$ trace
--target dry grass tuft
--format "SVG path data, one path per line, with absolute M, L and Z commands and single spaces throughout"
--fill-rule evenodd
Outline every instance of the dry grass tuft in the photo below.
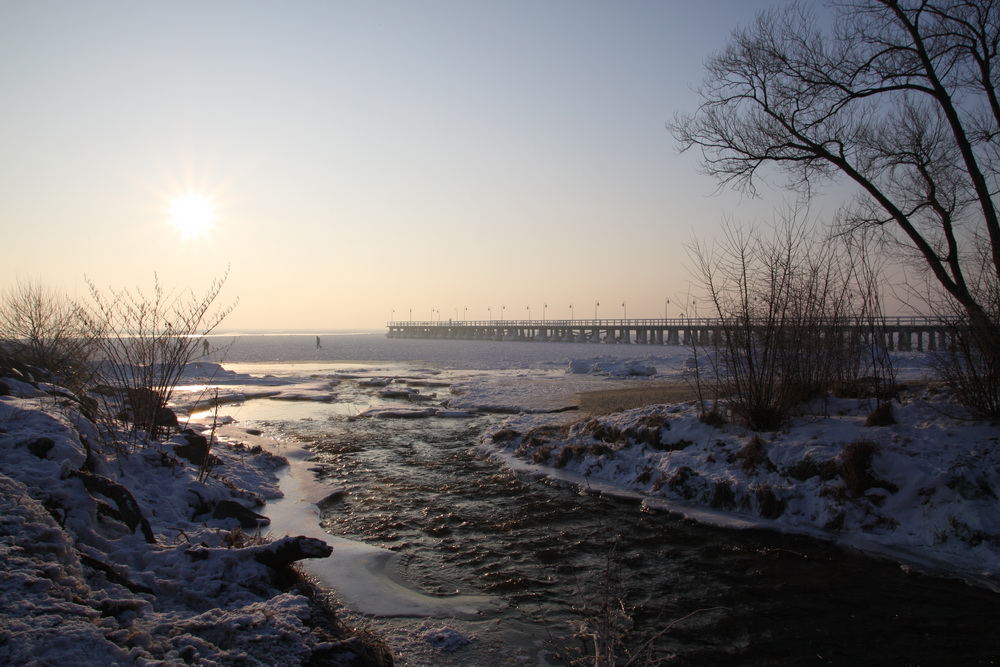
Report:
M 879 449 L 878 444 L 870 441 L 863 440 L 851 443 L 844 447 L 840 455 L 840 471 L 847 491 L 854 497 L 858 497 L 874 486 L 876 481 L 872 469 L 872 462 Z
M 893 411 L 891 402 L 885 402 L 879 404 L 868 416 L 865 423 L 865 427 L 880 427 L 892 425 L 897 423 Z
M 762 467 L 768 470 L 773 470 L 774 466 L 768 457 L 766 451 L 766 446 L 763 440 L 756 434 L 735 456 L 737 459 L 742 461 L 742 467 L 746 472 L 751 473 Z
M 778 498 L 770 484 L 761 484 L 753 487 L 752 490 L 757 500 L 759 513 L 762 518 L 769 519 L 777 519 L 785 511 L 786 505 L 785 501 Z

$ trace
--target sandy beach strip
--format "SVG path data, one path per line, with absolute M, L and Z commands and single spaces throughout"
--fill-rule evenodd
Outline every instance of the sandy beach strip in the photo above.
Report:
M 665 382 L 644 382 L 638 385 L 633 382 L 623 383 L 618 386 L 593 390 L 579 391 L 577 395 L 579 413 L 589 416 L 608 414 L 613 412 L 657 404 L 670 404 L 691 401 L 697 398 L 696 393 L 688 383 L 681 381 L 669 381 Z

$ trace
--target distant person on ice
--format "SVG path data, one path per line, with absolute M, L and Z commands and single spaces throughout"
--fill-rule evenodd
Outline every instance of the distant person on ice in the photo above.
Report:
M 316 348 L 318 349 L 322 347 L 321 345 L 320 338 L 319 336 L 316 336 Z

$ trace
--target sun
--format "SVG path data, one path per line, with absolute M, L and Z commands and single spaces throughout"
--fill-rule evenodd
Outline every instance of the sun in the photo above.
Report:
M 173 199 L 169 208 L 169 220 L 178 230 L 184 238 L 204 236 L 210 231 L 216 219 L 215 205 L 212 199 L 204 195 L 196 193 L 186 193 Z

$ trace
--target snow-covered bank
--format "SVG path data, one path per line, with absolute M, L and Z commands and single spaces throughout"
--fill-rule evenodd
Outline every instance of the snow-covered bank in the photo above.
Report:
M 121 442 L 116 453 L 65 390 L 46 392 L 55 388 L 8 379 L 0 382 L 0 558 L 0 664 L 303 664 L 311 660 L 335 660 L 372 651 L 365 644 L 338 631 L 327 607 L 303 584 L 285 590 L 276 575 L 291 550 L 296 557 L 323 557 L 330 549 L 315 539 L 278 540 L 267 545 L 253 538 L 253 525 L 267 522 L 252 512 L 279 495 L 276 472 L 286 461 L 237 441 L 213 446 L 209 466 L 196 465 L 180 454 L 192 439 L 180 435 L 171 441 L 137 447 Z
M 695 519 L 729 527 L 754 526 L 814 535 L 885 555 L 936 574 L 948 574 L 1000 592 L 1000 443 L 995 425 L 955 418 L 956 407 L 923 387 L 906 392 L 894 411 L 898 423 L 886 426 L 865 426 L 869 406 L 863 401 L 830 398 L 813 406 L 780 433 L 755 434 L 732 424 L 714 428 L 701 422 L 694 404 L 650 406 L 568 424 L 549 415 L 523 415 L 510 418 L 484 438 L 481 450 L 518 467 L 601 492 L 639 496 L 649 508 L 681 513 Z

